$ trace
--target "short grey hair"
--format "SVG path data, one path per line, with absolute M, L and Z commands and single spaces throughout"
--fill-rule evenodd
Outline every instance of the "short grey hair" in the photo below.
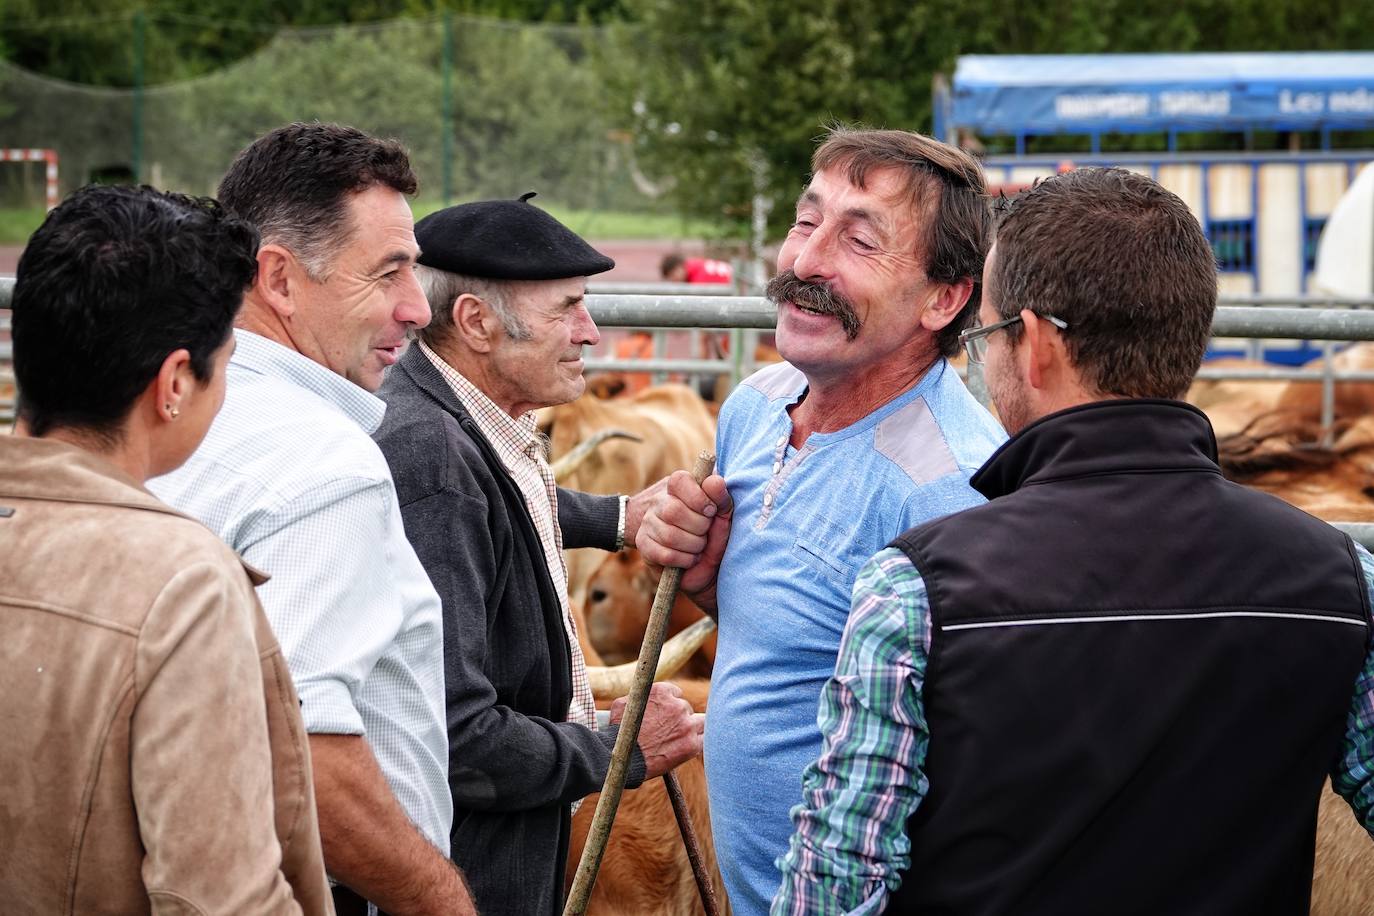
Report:
M 487 303 L 499 319 L 506 334 L 515 341 L 529 340 L 533 336 L 512 305 L 513 291 L 510 281 L 478 278 L 417 264 L 415 269 L 417 278 L 429 304 L 432 316 L 429 325 L 416 333 L 429 345 L 445 340 L 453 329 L 452 305 L 463 294 L 471 295 Z
M 294 254 L 309 279 L 316 284 L 328 281 L 333 271 L 338 253 L 349 241 L 354 228 L 346 213 L 336 219 L 321 214 L 319 223 L 313 225 L 302 219 L 303 214 L 295 212 L 289 207 L 263 221 L 261 225 L 263 244 L 279 245 Z

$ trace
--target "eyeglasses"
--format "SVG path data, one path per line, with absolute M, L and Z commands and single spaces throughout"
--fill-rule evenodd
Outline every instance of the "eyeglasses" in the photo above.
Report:
M 986 326 L 968 328 L 960 333 L 959 340 L 967 349 L 970 361 L 976 364 L 982 364 L 986 355 L 988 344 L 987 338 L 994 333 L 1022 321 L 1022 317 L 1018 316 Z M 1052 324 L 1061 330 L 1069 329 L 1068 323 L 1056 317 L 1047 315 L 1038 315 L 1038 317 Z

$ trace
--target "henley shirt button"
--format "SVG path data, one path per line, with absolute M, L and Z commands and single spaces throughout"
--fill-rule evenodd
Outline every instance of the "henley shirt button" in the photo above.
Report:
M 774 500 L 773 493 L 765 493 L 763 497 L 763 503 L 765 507 L 771 506 Z
M 780 446 L 784 445 L 787 439 L 786 435 L 784 435 L 779 437 L 776 443 L 777 446 Z
M 782 466 L 781 462 L 774 462 L 772 470 L 773 474 L 777 474 L 781 470 Z

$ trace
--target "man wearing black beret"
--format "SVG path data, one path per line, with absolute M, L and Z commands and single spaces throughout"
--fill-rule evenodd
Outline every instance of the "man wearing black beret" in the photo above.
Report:
M 633 539 L 647 499 L 583 494 L 557 488 L 537 434 L 533 410 L 578 398 L 584 390 L 582 347 L 597 344 L 600 335 L 584 304 L 586 278 L 615 264 L 536 205 L 521 199 L 481 201 L 448 208 L 422 219 L 414 229 L 422 251 L 416 268 L 434 317 L 379 390 L 389 407 L 376 438 L 392 469 L 407 535 L 442 599 L 450 781 L 455 806 L 451 855 L 464 872 L 482 914 L 559 914 L 573 804 L 602 786 L 618 727 L 599 730 L 568 600 L 562 548 L 597 547 L 614 551 Z M 655 685 L 630 769 L 630 788 L 700 753 L 702 722 L 672 684 Z

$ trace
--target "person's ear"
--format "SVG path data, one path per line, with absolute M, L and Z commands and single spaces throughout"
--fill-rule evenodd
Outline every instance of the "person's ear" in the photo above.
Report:
M 926 307 L 921 316 L 921 326 L 927 330 L 937 332 L 949 325 L 960 313 L 968 302 L 973 288 L 973 280 L 966 277 L 952 283 L 936 283 L 935 299 Z
M 1045 387 L 1050 371 L 1058 360 L 1063 357 L 1062 341 L 1057 334 L 1053 333 L 1053 326 L 1046 322 L 1029 309 L 1023 309 L 1020 313 L 1023 329 L 1023 338 L 1022 345 L 1025 351 L 1027 382 L 1036 389 Z
M 455 300 L 451 308 L 452 321 L 456 335 L 465 342 L 468 347 L 478 353 L 489 353 L 496 342 L 500 322 L 491 306 L 480 298 L 469 293 L 463 293 Z
M 183 348 L 172 352 L 164 360 L 151 384 L 154 393 L 153 404 L 156 415 L 165 422 L 173 422 L 178 418 L 185 400 L 199 384 L 192 368 L 189 351 Z
M 290 319 L 296 311 L 295 294 L 299 285 L 307 280 L 304 269 L 292 252 L 282 246 L 274 244 L 264 244 L 259 249 L 257 257 L 258 268 L 253 287 L 257 297 L 267 305 L 282 319 Z

